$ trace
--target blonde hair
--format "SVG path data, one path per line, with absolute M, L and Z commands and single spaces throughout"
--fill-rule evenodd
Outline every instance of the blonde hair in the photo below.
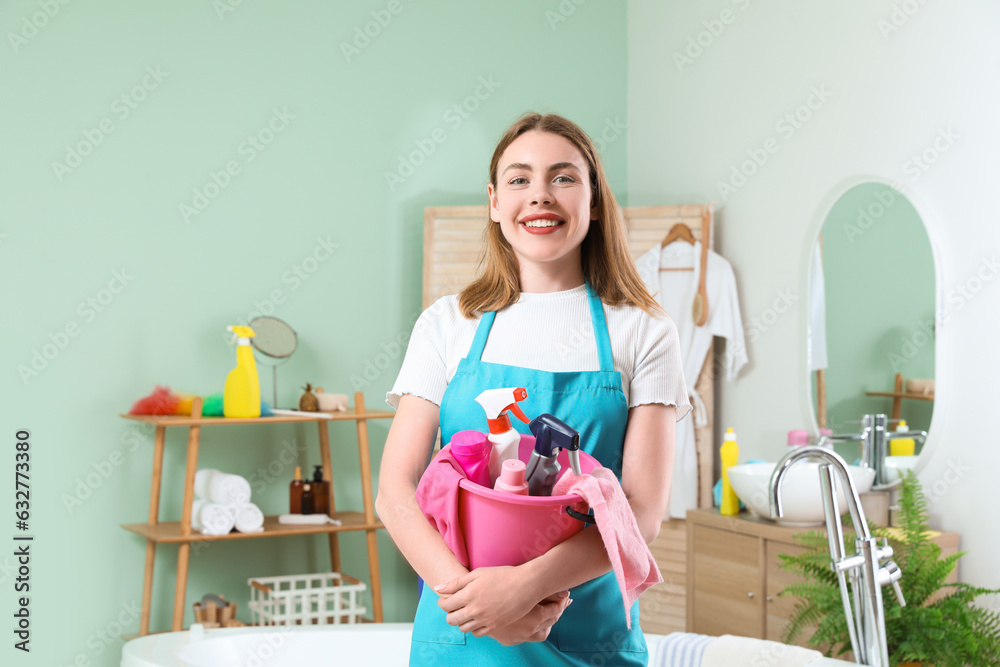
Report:
M 598 218 L 590 223 L 588 232 L 581 245 L 581 259 L 584 276 L 601 300 L 608 305 L 634 305 L 654 316 L 663 315 L 664 311 L 651 295 L 641 278 L 629 251 L 627 233 L 622 213 L 607 182 L 600 159 L 592 141 L 578 125 L 559 115 L 528 112 L 523 115 L 508 128 L 497 144 L 490 164 L 489 181 L 496 189 L 498 164 L 505 150 L 516 138 L 529 131 L 545 132 L 564 137 L 580 151 L 588 164 L 593 208 Z M 459 305 L 464 316 L 471 319 L 478 313 L 500 310 L 517 302 L 520 296 L 519 269 L 512 247 L 504 237 L 499 225 L 487 217 L 484 248 L 479 259 L 479 275 L 459 294 Z

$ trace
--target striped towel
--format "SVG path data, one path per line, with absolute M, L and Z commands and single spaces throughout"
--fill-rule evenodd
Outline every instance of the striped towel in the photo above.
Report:
M 673 633 L 665 636 L 658 644 L 648 664 L 652 667 L 700 667 L 705 650 L 708 644 L 716 639 L 716 637 L 690 633 Z

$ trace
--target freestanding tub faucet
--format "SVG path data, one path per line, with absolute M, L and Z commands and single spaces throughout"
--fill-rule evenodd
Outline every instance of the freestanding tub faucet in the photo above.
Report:
M 852 648 L 857 664 L 872 667 L 889 667 L 883 602 L 881 587 L 892 583 L 900 606 L 906 605 L 898 582 L 902 574 L 898 566 L 889 559 L 893 554 L 892 548 L 883 540 L 881 544 L 871 535 L 857 491 L 844 460 L 830 449 L 815 446 L 788 453 L 778 462 L 771 477 L 769 489 L 770 513 L 773 518 L 780 518 L 782 514 L 780 491 L 782 479 L 792 465 L 803 459 L 820 459 L 819 474 L 831 559 L 831 568 L 837 575 Z M 845 551 L 838 498 L 836 492 L 835 471 L 844 490 L 853 525 L 856 552 L 848 557 Z M 847 585 L 848 577 L 850 581 L 850 596 Z

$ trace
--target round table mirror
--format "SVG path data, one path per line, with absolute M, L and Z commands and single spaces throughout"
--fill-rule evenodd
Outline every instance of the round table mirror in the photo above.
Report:
M 261 363 L 272 366 L 273 388 L 273 407 L 277 409 L 277 367 L 287 361 L 297 348 L 297 334 L 288 324 L 281 320 L 270 316 L 260 316 L 249 322 L 249 326 L 253 329 L 255 336 L 250 339 L 255 352 L 255 356 Z

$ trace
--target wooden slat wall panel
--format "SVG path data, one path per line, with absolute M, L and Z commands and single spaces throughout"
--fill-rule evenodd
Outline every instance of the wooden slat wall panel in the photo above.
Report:
M 457 293 L 475 277 L 488 218 L 488 206 L 456 206 L 452 207 L 428 207 L 425 212 L 423 293 L 423 308 L 427 307 L 440 297 Z M 663 634 L 685 630 L 687 559 L 687 532 L 684 520 L 675 519 L 663 523 L 660 534 L 650 547 L 665 581 L 649 590 L 640 598 L 643 628 L 648 632 Z M 675 222 L 683 222 L 690 227 L 696 239 L 703 240 L 702 218 L 705 212 L 714 223 L 714 206 L 710 203 L 673 206 L 629 207 L 622 208 L 629 234 L 629 248 L 635 259 L 660 242 Z M 706 405 L 707 425 L 695 428 L 699 475 L 699 507 L 712 506 L 714 444 L 713 428 L 714 364 L 714 347 L 713 343 L 695 386 Z M 708 246 L 714 247 L 715 224 L 709 230 Z

